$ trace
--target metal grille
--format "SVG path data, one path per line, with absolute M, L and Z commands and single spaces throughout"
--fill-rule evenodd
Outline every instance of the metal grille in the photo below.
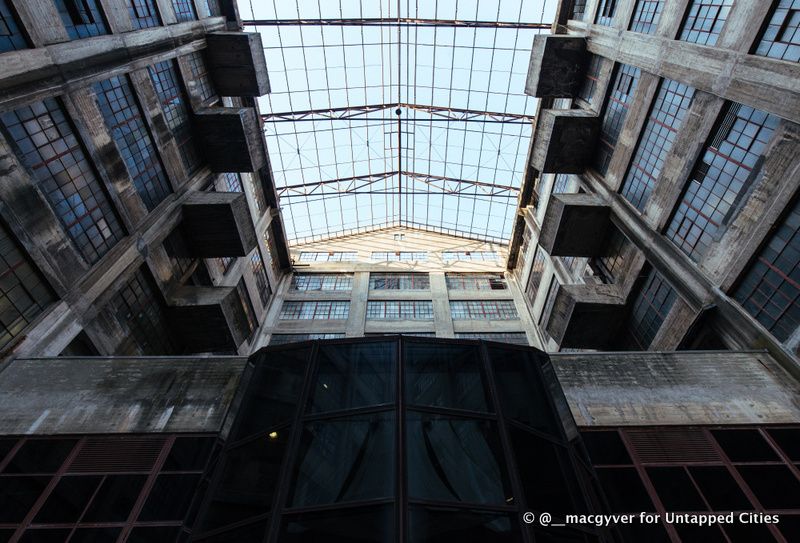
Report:
M 263 307 L 267 306 L 270 296 L 272 292 L 268 281 L 263 261 L 258 248 L 256 248 L 254 252 L 250 257 L 251 269 L 256 281 L 256 283 L 259 293 L 259 298 Z
M 597 153 L 595 155 L 595 167 L 598 172 L 605 175 L 613 154 L 617 140 L 622 130 L 632 98 L 640 76 L 639 68 L 623 64 L 619 64 L 616 69 L 616 74 L 603 118 Z
M 142 471 L 150 471 L 153 467 L 166 442 L 164 437 L 130 437 L 122 438 L 90 437 L 83 442 L 77 454 L 67 467 L 67 473 L 131 472 Z
M 375 261 L 427 261 L 428 256 L 428 252 L 416 252 L 399 251 L 395 252 L 371 252 L 371 259 Z
M 95 263 L 125 235 L 108 198 L 71 126 L 63 109 L 55 99 L 49 99 L 1 115 L 3 124 L 17 146 L 21 161 L 32 171 L 37 184 L 67 233 L 88 262 Z
M 616 8 L 616 0 L 600 0 L 599 6 L 597 12 L 595 23 L 599 25 L 612 26 Z
M 638 0 L 635 9 L 633 17 L 629 28 L 631 31 L 649 34 L 653 34 L 657 28 L 663 8 L 664 0 Z
M 602 57 L 598 55 L 591 54 L 584 81 L 577 95 L 591 105 L 594 105 L 594 95 L 599 79 Z
M 352 274 L 295 274 L 292 278 L 291 289 L 299 291 L 344 291 L 351 290 L 353 285 L 353 278 Z
M 186 22 L 196 20 L 197 16 L 192 0 L 172 0 L 172 4 L 175 11 L 176 17 L 178 22 Z
M 800 0 L 779 0 L 775 6 L 767 26 L 755 50 L 755 54 L 794 62 L 800 62 Z
M 731 214 L 736 211 L 741 198 L 747 193 L 760 171 L 766 147 L 779 123 L 779 118 L 752 108 L 735 104 L 730 104 L 717 131 L 705 150 L 686 186 L 680 203 L 666 231 L 667 236 L 682 250 L 694 260 L 699 260 L 707 251 L 722 226 L 731 220 Z
M 445 278 L 448 290 L 503 290 L 507 289 L 507 284 L 503 274 L 460 273 L 446 273 Z
M 128 9 L 134 29 L 140 29 L 160 26 L 161 22 L 158 12 L 155 6 L 155 0 L 128 0 Z
M 215 97 L 215 94 L 202 51 L 195 51 L 185 56 L 191 71 L 193 80 L 202 101 L 205 102 Z
M 356 261 L 358 256 L 358 252 L 301 252 L 299 259 L 302 262 L 331 262 Z
M 680 34 L 679 39 L 685 41 L 710 46 L 714 46 L 727 18 L 734 0 L 692 0 L 688 14 L 683 24 Z
M 694 93 L 693 88 L 673 80 L 664 79 L 661 84 L 645 128 L 642 133 L 621 191 L 622 195 L 638 209 L 642 211 L 654 187 L 663 167 L 664 161 L 673 144 L 684 117 L 690 106 Z
M 626 434 L 633 452 L 641 463 L 649 463 L 683 462 L 687 463 L 700 462 L 720 462 L 720 457 L 713 444 L 703 430 L 697 429 L 669 429 L 661 428 L 657 430 L 627 430 Z
M 54 0 L 62 21 L 67 31 L 68 36 L 73 40 L 108 34 L 108 30 L 104 21 L 102 13 L 98 5 L 97 0 Z
M 455 320 L 512 320 L 520 318 L 515 307 L 513 300 L 478 300 L 474 301 L 450 301 L 451 318 Z
M 371 273 L 369 277 L 369 288 L 377 290 L 425 290 L 430 288 L 430 280 L 428 274 L 424 273 Z
M 347 319 L 349 314 L 349 301 L 301 302 L 288 301 L 283 304 L 279 318 L 287 320 L 310 320 Z
M 148 272 L 142 267 L 137 271 L 111 300 L 109 306 L 118 319 L 129 331 L 133 345 L 125 346 L 124 349 L 132 348 L 134 352 L 117 352 L 116 354 L 166 355 L 175 353 L 176 349 L 171 339 L 163 303 L 151 279 L 147 276 Z
M 649 347 L 663 323 L 677 297 L 677 293 L 672 287 L 655 269 L 651 270 L 633 304 L 629 325 L 629 332 L 635 347 L 645 350 Z
M 148 210 L 152 211 L 172 190 L 159 158 L 152 138 L 146 125 L 132 89 L 124 75 L 93 84 L 100 110 L 132 178 L 135 187 Z
M 433 306 L 431 301 L 408 300 L 410 301 L 369 301 L 367 307 L 367 314 L 366 316 L 368 320 L 433 320 Z
M 0 0 L 0 52 L 25 49 L 28 48 L 27 41 L 22 33 L 16 16 L 9 4 L 8 0 Z

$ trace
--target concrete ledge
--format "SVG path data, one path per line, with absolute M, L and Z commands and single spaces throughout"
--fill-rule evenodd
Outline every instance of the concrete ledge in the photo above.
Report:
M 552 307 L 548 315 L 543 315 L 545 331 L 563 348 L 581 348 L 592 349 L 605 347 L 616 334 L 620 325 L 623 321 L 625 306 L 625 299 L 618 286 L 606 284 L 559 284 Z
M 542 223 L 539 244 L 550 256 L 569 256 L 588 257 L 600 255 L 603 248 L 606 234 L 610 225 L 610 208 L 595 194 L 553 194 L 550 198 Z
M 536 134 L 530 154 L 530 165 L 541 173 L 583 173 L 589 161 L 593 157 L 599 128 L 599 118 L 596 113 L 580 109 L 566 110 L 542 109 L 539 113 L 539 118 L 536 129 Z
M 210 74 L 217 92 L 222 96 L 237 96 L 258 97 L 270 92 L 270 87 L 261 37 L 260 33 L 230 32 L 216 32 L 208 34 L 206 54 Z
M 556 35 L 541 35 L 535 35 L 530 60 L 525 89 L 526 94 L 538 97 L 555 97 L 571 98 L 576 94 L 582 84 L 588 58 L 585 38 L 578 36 Z

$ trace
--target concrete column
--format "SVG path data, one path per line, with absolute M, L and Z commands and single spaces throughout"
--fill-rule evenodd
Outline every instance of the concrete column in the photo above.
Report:
M 55 5 L 52 0 L 11 0 L 20 21 L 29 35 L 34 47 L 41 47 L 45 45 L 71 41 Z
M 717 40 L 716 47 L 732 49 L 744 53 L 749 53 L 756 40 L 760 38 L 760 33 L 755 29 L 760 29 L 763 22 L 771 10 L 771 2 L 740 2 L 733 2 L 733 4 L 723 27 Z
M 114 34 L 128 32 L 133 30 L 133 26 L 128 8 L 126 3 L 115 0 L 97 0 L 104 14 L 109 27 L 110 32 Z
M 670 39 L 674 39 L 677 37 L 687 9 L 692 0 L 673 0 L 668 2 L 664 2 L 660 19 L 655 35 Z
M 450 300 L 445 278 L 445 272 L 432 272 L 429 274 L 434 316 L 434 326 L 438 337 L 454 337 L 454 329 L 453 322 L 450 311 Z
M 346 323 L 345 334 L 348 337 L 360 337 L 364 335 L 366 320 L 366 315 L 369 287 L 369 272 L 355 272 L 353 280 L 353 288 L 351 292 L 349 315 Z
M 159 12 L 161 16 L 161 19 L 164 25 L 172 25 L 178 22 L 177 20 L 172 2 L 169 0 L 154 0 Z
M 670 310 L 648 349 L 651 351 L 675 351 L 701 312 L 692 307 L 678 296 Z

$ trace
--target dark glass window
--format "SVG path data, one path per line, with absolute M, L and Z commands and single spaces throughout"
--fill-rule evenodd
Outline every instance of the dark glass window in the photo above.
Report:
M 616 8 L 616 0 L 600 0 L 596 16 L 595 23 L 599 25 L 612 26 Z
M 634 348 L 646 350 L 656 335 L 677 297 L 677 293 L 672 287 L 655 269 L 652 269 L 633 303 L 629 326 L 629 334 L 634 343 Z
M 431 288 L 428 273 L 371 273 L 369 277 L 369 288 L 379 290 L 423 290 Z
M 529 344 L 526 332 L 456 332 L 454 337 L 464 339 L 474 339 L 491 341 L 514 344 L 528 346 Z
M 755 54 L 794 62 L 800 61 L 800 0 L 779 0 L 774 7 L 768 24 L 754 52 Z
M 664 0 L 637 0 L 636 6 L 629 30 L 647 34 L 653 34 L 657 28 L 663 8 Z
M 152 211 L 172 190 L 159 158 L 151 135 L 146 125 L 132 89 L 125 76 L 118 76 L 92 85 L 96 93 L 101 113 L 127 167 L 136 189 L 148 210 Z
M 594 105 L 594 94 L 599 80 L 602 58 L 601 56 L 591 54 L 589 63 L 586 72 L 584 81 L 577 95 L 591 105 Z
M 27 40 L 21 31 L 21 27 L 15 14 L 12 10 L 9 0 L 0 0 L 0 52 L 24 49 L 28 48 Z
M 639 68 L 623 64 L 617 66 L 601 127 L 601 131 L 594 165 L 598 172 L 605 175 L 627 115 L 628 109 L 640 76 Z
M 186 275 L 191 273 L 197 260 L 192 256 L 181 230 L 176 228 L 165 239 L 163 245 L 172 265 L 175 274 L 179 280 L 184 278 Z
M 543 274 L 546 258 L 544 250 L 537 245 L 532 264 L 525 291 L 526 296 L 531 304 L 532 306 L 535 301 L 541 282 Z
M 348 318 L 349 312 L 349 301 L 304 302 L 292 301 L 285 301 L 282 306 L 279 318 L 290 320 L 343 320 Z
M 4 348 L 16 337 L 48 306 L 55 300 L 53 294 L 27 255 L 21 249 L 4 225 L 0 222 L 0 348 Z
M 155 0 L 128 0 L 129 4 L 128 9 L 134 29 L 142 29 L 161 25 L 161 21 L 155 5 Z
M 72 40 L 107 34 L 109 33 L 105 23 L 97 0 L 54 0 L 62 20 L 69 36 Z
M 120 354 L 162 355 L 171 354 L 176 351 L 167 323 L 163 302 L 145 269 L 139 268 L 120 291 L 114 296 L 109 304 L 113 312 L 121 323 L 127 327 L 130 332 L 129 341 L 122 344 Z
M 767 240 L 765 244 L 749 267 L 734 294 L 735 299 L 740 302 L 745 310 L 752 315 L 779 340 L 784 341 L 795 331 L 800 323 L 800 201 L 797 201 Z
M 694 94 L 694 89 L 676 81 L 664 79 L 661 83 L 647 122 L 643 130 L 621 191 L 624 197 L 642 212 L 661 172 L 666 157 L 673 145 L 678 131 L 689 108 Z
M 304 513 L 287 516 L 283 522 L 278 540 L 282 543 L 330 542 L 387 543 L 395 541 L 395 533 L 394 509 L 391 505 L 377 507 L 357 507 L 329 511 Z M 256 541 L 256 539 L 235 537 L 229 541 Z
M 225 184 L 226 192 L 243 192 L 240 175 L 237 173 L 228 172 L 221 175 Z
M 730 221 L 740 202 L 760 173 L 766 147 L 779 123 L 778 117 L 732 102 L 721 117 L 721 122 L 689 179 L 678 207 L 667 228 L 666 234 L 675 244 L 695 261 L 699 260 L 707 251 L 721 227 Z
M 345 333 L 311 333 L 309 334 L 272 334 L 269 345 L 281 345 L 309 340 L 326 339 L 336 339 L 345 337 Z
M 178 22 L 186 22 L 198 19 L 192 0 L 172 0 L 172 4 L 175 11 L 176 17 Z
M 460 273 L 459 273 L 446 273 L 445 277 L 448 290 L 503 290 L 507 289 L 507 284 L 503 274 Z
M 614 228 L 610 236 L 603 256 L 593 259 L 592 264 L 596 271 L 605 283 L 614 283 L 620 278 L 620 274 L 625 268 L 627 262 L 625 256 L 627 251 L 627 247 L 630 243 L 627 239 L 618 229 Z
M 408 541 L 412 543 L 440 543 L 444 541 L 450 541 L 462 543 L 517 543 L 522 541 L 519 531 L 517 519 L 513 516 L 504 513 L 459 509 L 441 506 L 413 506 L 409 508 Z
M 557 432 L 553 417 L 553 412 L 546 397 L 546 391 L 542 385 L 540 376 L 536 366 L 539 360 L 532 360 L 527 352 L 513 351 L 499 347 L 491 346 L 489 351 L 498 391 L 498 401 L 506 417 L 540 431 L 552 434 Z
M 292 278 L 292 285 L 290 289 L 300 291 L 347 291 L 352 289 L 353 279 L 353 274 L 307 274 L 295 273 Z
M 246 335 L 249 340 L 258 325 L 254 309 L 243 278 L 238 281 L 236 288 L 237 293 L 242 310 L 245 316 L 248 328 L 248 332 Z
M 189 174 L 199 169 L 201 161 L 193 140 L 190 120 L 186 105 L 186 97 L 180 85 L 180 81 L 174 61 L 164 61 L 148 67 L 149 72 L 159 98 L 166 121 L 175 139 L 183 164 Z
M 431 301 L 409 300 L 395 301 L 368 301 L 367 308 L 366 318 L 373 320 L 433 320 L 433 306 Z
M 96 175 L 61 105 L 54 98 L 43 101 L 0 115 L 5 128 L 15 143 L 21 160 L 31 171 L 38 187 L 42 192 L 67 233 L 86 260 L 94 264 L 123 237 L 124 233 L 102 184 Z
M 585 14 L 586 4 L 587 0 L 574 0 L 573 3 L 571 18 L 575 20 L 582 20 Z
M 513 300 L 476 300 L 472 301 L 450 301 L 451 317 L 455 320 L 512 320 L 520 318 L 515 307 Z
M 679 35 L 679 40 L 710 46 L 714 46 L 727 18 L 734 0 L 692 0 L 688 13 Z
M 267 306 L 270 297 L 272 293 L 267 277 L 262 258 L 258 249 L 256 249 L 253 253 L 250 258 L 251 269 L 255 279 L 259 294 L 259 298 L 263 307 Z
M 207 66 L 202 51 L 196 51 L 186 55 L 186 58 L 192 74 L 192 84 L 196 85 L 197 91 L 201 100 L 205 102 L 212 99 L 215 95 L 214 89 L 209 75 Z
M 551 279 L 544 305 L 538 321 L 539 325 L 543 325 L 548 320 L 556 299 L 559 288 L 559 283 L 556 277 L 554 275 Z

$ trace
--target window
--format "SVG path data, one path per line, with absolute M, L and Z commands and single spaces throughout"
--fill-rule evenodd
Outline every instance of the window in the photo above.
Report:
M 115 245 L 125 234 L 104 189 L 74 132 L 61 105 L 54 98 L 40 102 L 0 115 L 3 125 L 15 143 L 21 160 L 31 171 L 38 187 L 42 192 L 68 235 L 79 251 L 89 263 L 95 263 Z
M 155 6 L 155 0 L 128 0 L 128 9 L 134 29 L 140 29 L 153 27 L 162 25 L 161 23 L 158 12 Z
M 465 333 L 455 333 L 455 338 L 466 339 L 478 339 L 523 345 L 528 346 L 529 344 L 526 333 L 524 332 L 469 332 Z
M 215 259 L 219 268 L 220 268 L 223 274 L 227 273 L 231 268 L 236 259 L 235 257 L 220 257 Z
M 252 191 L 254 205 L 258 213 L 262 213 L 266 210 L 267 206 L 263 189 L 259 179 L 257 171 L 256 173 L 247 174 L 247 178 Z
M 735 299 L 741 303 L 744 309 L 754 317 L 778 339 L 785 342 L 800 324 L 800 201 L 797 201 L 769 238 L 747 270 L 734 295 Z
M 240 175 L 237 173 L 227 172 L 222 174 L 222 177 L 225 183 L 226 188 L 226 192 L 243 192 Z
M 599 76 L 601 67 L 602 57 L 598 55 L 591 54 L 584 81 L 578 93 L 578 97 L 584 100 L 592 106 L 594 103 L 594 94 L 599 80 Z
M 189 174 L 200 168 L 200 158 L 193 141 L 189 115 L 185 103 L 185 96 L 180 86 L 178 74 L 173 61 L 164 61 L 148 67 L 149 72 L 159 98 L 166 121 L 175 139 L 183 164 Z
M 595 160 L 595 167 L 599 173 L 605 175 L 613 154 L 617 140 L 621 132 L 627 115 L 628 109 L 640 75 L 639 68 L 623 64 L 617 66 L 616 73 L 602 122 L 599 145 Z
M 195 268 L 194 264 L 198 260 L 192 256 L 181 230 L 176 228 L 165 239 L 163 243 L 164 248 L 169 258 L 176 276 L 179 280 L 183 278 Z
M 568 174 L 557 174 L 554 183 L 552 191 L 553 194 L 561 194 L 575 192 L 574 190 L 569 190 L 570 180 L 571 182 L 571 176 Z
M 12 10 L 9 0 L 0 0 L 0 52 L 5 52 L 15 50 L 19 50 L 28 48 L 28 43 L 21 31 L 21 27 L 15 14 Z
M 129 330 L 128 341 L 122 344 L 115 354 L 120 355 L 161 355 L 176 354 L 176 349 L 172 341 L 167 321 L 163 302 L 144 266 L 137 270 L 134 274 L 109 302 L 109 306 L 121 324 Z
M 345 261 L 349 262 L 357 260 L 358 252 L 301 252 L 300 254 L 299 261 L 304 262 L 343 262 Z
M 325 320 L 329 319 L 334 320 L 347 319 L 349 314 L 349 301 L 302 302 L 288 301 L 283 304 L 279 318 L 287 320 Z
M 441 254 L 444 261 L 498 261 L 498 253 L 494 251 L 446 251 Z
M 556 300 L 559 289 L 559 283 L 554 275 L 551 279 L 542 311 L 539 317 L 538 324 L 542 327 L 545 322 L 549 320 L 549 317 Z
M 270 296 L 272 293 L 266 273 L 263 261 L 258 248 L 256 248 L 250 258 L 251 269 L 255 279 L 259 294 L 259 298 L 263 307 L 266 307 L 269 301 Z
M 612 284 L 616 282 L 619 278 L 626 265 L 626 258 L 625 258 L 627 246 L 630 242 L 627 239 L 620 231 L 615 228 L 609 239 L 606 251 L 604 255 L 593 259 L 592 264 L 604 282 Z
M 324 339 L 336 339 L 345 337 L 345 333 L 312 333 L 308 334 L 273 334 L 268 345 L 282 345 L 302 341 Z
M 633 303 L 629 324 L 629 335 L 633 342 L 632 347 L 636 349 L 646 350 L 650 345 L 658 332 L 677 297 L 676 291 L 672 287 L 655 269 L 651 269 L 642 287 Z
M 428 274 L 424 273 L 371 273 L 370 276 L 369 288 L 379 290 L 424 290 L 430 288 L 430 282 Z
M 629 28 L 631 31 L 649 34 L 653 34 L 657 28 L 663 8 L 664 0 L 637 0 L 633 17 Z
M 507 289 L 507 284 L 503 274 L 462 273 L 446 273 L 445 277 L 448 290 L 503 290 Z
M 623 184 L 621 194 L 638 209 L 642 212 L 662 170 L 664 161 L 671 148 L 694 95 L 694 89 L 676 81 L 666 79 L 662 81 L 648 120 L 643 130 L 634 156 Z
M 396 252 L 372 252 L 371 259 L 377 261 L 427 261 L 428 256 L 427 252 L 413 252 L 400 251 Z
M 477 301 L 450 301 L 451 317 L 455 320 L 511 320 L 519 318 L 516 308 L 512 300 L 481 300 Z
M 775 5 L 768 24 L 754 52 L 755 54 L 794 62 L 800 62 L 800 0 L 779 0 Z
M 0 222 L 0 283 L 0 348 L 4 348 L 30 324 L 54 299 L 49 287 L 35 268 L 32 262 L 17 244 L 9 231 Z
M 707 251 L 721 227 L 729 222 L 739 203 L 759 174 L 766 146 L 779 122 L 778 117 L 732 102 L 721 117 L 722 121 L 697 164 L 685 188 L 682 198 L 666 232 L 667 236 L 682 250 L 694 260 L 699 260 Z
M 431 301 L 427 301 L 409 300 L 410 301 L 369 301 L 367 307 L 367 319 L 372 320 L 433 320 L 433 307 Z
M 108 34 L 108 30 L 103 19 L 97 0 L 54 0 L 69 37 L 72 40 Z
M 198 19 L 192 0 L 172 0 L 172 4 L 175 11 L 176 17 L 178 22 L 186 22 Z
M 529 275 L 527 284 L 525 289 L 525 293 L 531 305 L 533 305 L 542 279 L 546 257 L 544 250 L 537 245 L 531 268 Z
M 578 20 L 582 20 L 584 16 L 586 5 L 587 0 L 573 0 L 572 14 L 571 19 Z
M 730 11 L 734 0 L 692 0 L 687 17 L 683 24 L 679 37 L 680 40 L 710 46 L 714 46 Z
M 192 75 L 192 84 L 196 85 L 198 94 L 202 102 L 206 102 L 214 98 L 215 94 L 206 63 L 202 51 L 196 51 L 189 54 L 184 57 L 188 62 Z
M 258 325 L 256 318 L 254 309 L 243 278 L 240 278 L 236 286 L 237 294 L 241 307 L 246 318 L 248 329 L 248 334 L 246 334 L 248 339 L 252 336 Z
M 616 7 L 616 0 L 600 0 L 595 23 L 599 25 L 612 26 Z
M 96 83 L 93 86 L 104 121 L 112 136 L 128 169 L 136 189 L 148 210 L 152 211 L 172 190 L 156 151 L 156 147 L 145 123 L 131 87 L 124 75 Z
M 291 289 L 299 291 L 347 291 L 352 289 L 353 281 L 353 274 L 295 274 L 292 278 Z

